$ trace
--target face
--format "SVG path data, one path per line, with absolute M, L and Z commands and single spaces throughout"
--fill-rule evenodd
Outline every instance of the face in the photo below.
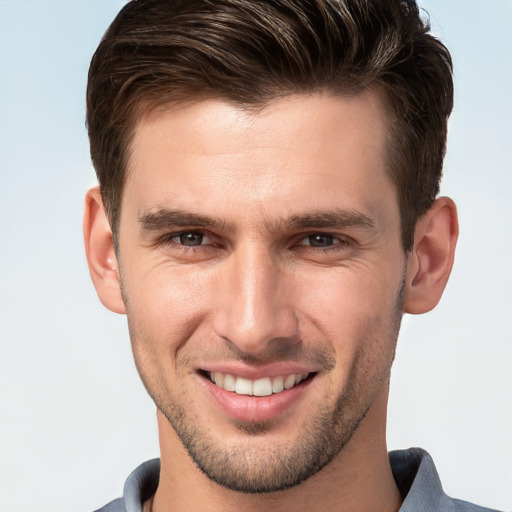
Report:
M 376 92 L 369 92 L 345 99 L 326 95 L 294 96 L 272 102 L 258 112 L 247 112 L 221 101 L 204 101 L 155 112 L 137 126 L 123 197 L 119 229 L 119 260 L 122 285 L 135 360 L 145 386 L 196 464 L 213 480 L 229 488 L 247 492 L 264 492 L 290 487 L 311 476 L 335 458 L 343 457 L 343 447 L 349 442 L 387 386 L 401 315 L 405 257 L 400 240 L 400 224 L 396 193 L 385 171 L 384 147 L 386 115 Z

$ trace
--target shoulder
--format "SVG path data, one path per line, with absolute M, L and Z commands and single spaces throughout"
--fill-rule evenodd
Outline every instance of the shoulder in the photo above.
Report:
M 494 510 L 457 499 L 453 499 L 444 493 L 440 479 L 431 456 L 424 450 L 417 448 L 390 452 L 389 457 L 391 466 L 396 483 L 404 499 L 403 504 L 399 512 L 499 512 Z
M 94 512 L 126 512 L 123 501 L 124 501 L 122 498 L 118 498 L 99 509 Z
M 450 504 L 452 508 L 446 510 L 452 510 L 455 512 L 500 512 L 492 509 L 457 499 L 453 499 L 448 497 L 446 498 L 451 502 Z
M 160 469 L 160 459 L 153 459 L 142 464 L 133 471 L 128 477 L 124 485 L 123 493 L 123 497 L 114 500 L 103 507 L 94 512 L 142 512 L 143 507 L 143 503 L 155 493 L 158 485 Z

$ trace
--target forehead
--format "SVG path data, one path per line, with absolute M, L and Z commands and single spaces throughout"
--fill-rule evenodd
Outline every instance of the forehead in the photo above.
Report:
M 133 149 L 148 143 L 148 138 L 155 140 L 155 131 L 161 133 L 159 139 L 169 146 L 175 143 L 175 149 L 179 152 L 184 150 L 206 152 L 233 152 L 238 143 L 249 149 L 248 145 L 268 142 L 287 150 L 293 145 L 301 146 L 305 144 L 310 150 L 313 142 L 322 139 L 328 144 L 334 138 L 354 138 L 371 133 L 374 140 L 383 141 L 387 122 L 383 95 L 376 90 L 369 90 L 350 96 L 337 96 L 326 93 L 302 95 L 291 95 L 276 99 L 260 106 L 243 106 L 219 99 L 209 99 L 166 105 L 153 110 L 136 123 Z M 188 146 L 181 145 L 185 139 Z
M 387 118 L 381 97 L 376 91 L 368 91 L 349 97 L 336 97 L 327 94 L 295 95 L 275 100 L 258 109 L 245 109 L 220 100 L 207 100 L 171 106 L 154 111 L 138 123 L 133 140 L 122 204 L 135 201 L 140 209 L 168 207 L 170 201 L 180 208 L 205 209 L 221 209 L 226 207 L 226 197 L 248 215 L 252 204 L 268 209 L 271 203 L 274 210 L 293 215 L 289 205 L 310 203 L 315 197 L 319 207 L 322 200 L 333 205 L 341 200 L 344 208 L 360 208 L 365 203 L 372 202 L 383 186 L 392 188 L 385 169 L 384 161 Z

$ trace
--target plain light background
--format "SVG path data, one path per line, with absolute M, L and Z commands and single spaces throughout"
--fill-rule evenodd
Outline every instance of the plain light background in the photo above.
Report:
M 84 100 L 88 62 L 105 29 L 124 2 L 119 0 L 0 0 L 0 512 L 61 512 L 93 510 L 120 495 L 125 478 L 136 465 L 159 454 L 154 407 L 141 386 L 132 361 L 125 318 L 106 311 L 98 301 L 88 275 L 82 246 L 81 221 L 84 192 L 96 182 L 88 153 Z M 450 126 L 443 193 L 452 196 L 459 205 L 461 233 L 454 273 L 439 307 L 424 317 L 405 317 L 392 379 L 388 436 L 390 449 L 421 445 L 432 454 L 448 494 L 501 509 L 512 510 L 512 57 L 512 2 L 508 0 L 423 0 L 436 34 L 450 47 L 455 63 L 456 103 Z

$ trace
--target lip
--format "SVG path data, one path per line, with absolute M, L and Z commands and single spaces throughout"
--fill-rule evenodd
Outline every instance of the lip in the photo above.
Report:
M 201 371 L 209 373 L 220 372 L 218 373 L 228 374 L 252 380 L 256 380 L 267 377 L 287 376 L 293 374 L 299 374 L 316 373 L 321 369 L 308 367 L 302 364 L 286 362 L 277 362 L 258 367 L 249 366 L 243 363 L 231 363 L 207 364 L 197 369 Z
M 239 395 L 234 392 L 227 391 L 213 383 L 209 378 L 199 373 L 199 379 L 214 403 L 229 417 L 246 422 L 250 422 L 255 423 L 268 421 L 284 413 L 301 400 L 307 389 L 310 385 L 314 377 L 306 379 L 290 389 L 264 397 L 258 397 L 243 395 Z M 248 376 L 238 373 L 237 375 L 247 378 L 255 378 Z M 262 373 L 258 372 L 257 378 L 261 378 Z M 264 376 L 273 376 L 266 373 Z M 276 373 L 274 376 L 280 375 L 280 373 Z

